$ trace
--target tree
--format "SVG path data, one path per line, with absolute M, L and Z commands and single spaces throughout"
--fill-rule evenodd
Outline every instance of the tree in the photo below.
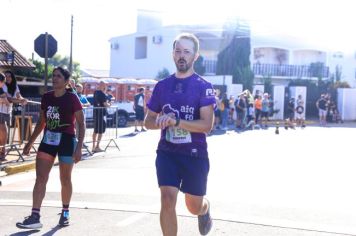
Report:
M 229 22 L 225 25 L 225 29 L 223 33 L 223 40 L 221 46 L 221 50 L 218 55 L 217 68 L 217 75 L 233 75 L 233 83 L 240 83 L 244 85 L 244 89 L 252 89 L 253 83 L 254 75 L 250 67 L 250 54 L 251 50 L 250 39 L 250 32 L 243 23 L 243 22 L 239 20 L 234 20 L 236 21 Z
M 265 77 L 263 77 L 264 86 L 265 90 L 263 90 L 269 94 L 272 94 L 273 91 L 272 78 L 269 76 Z
M 156 76 L 157 81 L 158 80 L 161 80 L 167 78 L 170 74 L 170 73 L 167 68 L 164 68 L 158 72 Z
M 197 59 L 194 64 L 194 69 L 196 73 L 202 76 L 205 74 L 206 68 L 203 63 L 204 62 L 204 58 L 200 55 Z
M 45 69 L 45 65 L 43 61 L 28 59 L 35 65 L 35 69 L 33 71 L 23 70 L 20 69 L 13 72 L 17 75 L 32 77 L 43 79 L 44 77 Z M 69 65 L 69 58 L 67 57 L 61 57 L 61 56 L 57 54 L 52 58 L 48 59 L 48 78 L 51 78 L 52 76 L 53 69 L 58 66 L 61 66 L 68 69 Z M 80 65 L 77 61 L 73 63 L 73 69 L 72 76 L 76 81 L 80 76 Z
M 314 62 L 316 63 L 311 63 L 309 67 L 309 71 L 310 77 L 316 77 L 321 79 L 323 76 L 324 63 L 320 62 Z

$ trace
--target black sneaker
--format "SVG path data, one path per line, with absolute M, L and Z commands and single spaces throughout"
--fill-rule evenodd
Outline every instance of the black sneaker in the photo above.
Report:
M 210 231 L 212 227 L 213 222 L 212 221 L 210 214 L 210 204 L 208 201 L 208 209 L 207 213 L 203 215 L 199 215 L 198 217 L 199 231 L 201 235 L 207 235 Z
M 68 226 L 69 224 L 69 211 L 62 211 L 61 216 L 59 221 L 58 226 L 63 227 Z
M 18 228 L 25 229 L 38 229 L 42 228 L 43 225 L 40 222 L 40 216 L 34 215 L 36 214 L 31 214 L 30 216 L 26 217 L 24 221 L 16 223 L 16 225 Z

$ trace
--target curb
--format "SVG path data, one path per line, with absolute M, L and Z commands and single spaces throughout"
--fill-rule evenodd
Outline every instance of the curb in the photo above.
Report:
M 21 172 L 29 171 L 30 170 L 35 169 L 35 161 L 31 161 L 33 162 L 18 165 L 14 166 L 8 166 L 4 168 L 4 172 L 5 171 L 7 175 L 15 174 Z

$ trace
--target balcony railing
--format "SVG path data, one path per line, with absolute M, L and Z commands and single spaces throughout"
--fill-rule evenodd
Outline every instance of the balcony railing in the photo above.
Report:
M 321 66 L 320 68 L 317 68 L 305 65 L 287 65 L 267 64 L 253 64 L 253 68 L 252 68 L 254 75 L 270 76 L 293 77 L 299 77 L 297 78 L 306 77 L 317 77 L 322 76 L 320 77 L 325 78 L 329 76 L 329 68 L 325 66 Z
M 329 67 L 325 66 L 315 67 L 303 65 L 288 65 L 266 64 L 253 64 L 252 68 L 254 75 L 267 76 L 293 77 L 301 78 L 304 77 L 319 77 L 319 73 L 323 79 L 329 77 Z M 204 65 L 206 69 L 206 74 L 216 74 L 216 70 L 217 60 L 204 60 Z

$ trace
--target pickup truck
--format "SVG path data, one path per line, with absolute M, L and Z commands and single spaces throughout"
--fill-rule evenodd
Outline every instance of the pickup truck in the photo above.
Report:
M 107 116 L 107 126 L 110 127 L 126 127 L 129 120 L 130 121 L 134 121 L 135 119 L 135 113 L 133 107 L 133 102 L 112 102 L 111 106 L 107 108 L 108 115 Z M 89 125 L 89 126 L 93 124 L 93 96 L 94 95 L 90 94 L 86 96 L 91 106 L 84 108 L 84 112 L 86 120 L 87 125 Z

